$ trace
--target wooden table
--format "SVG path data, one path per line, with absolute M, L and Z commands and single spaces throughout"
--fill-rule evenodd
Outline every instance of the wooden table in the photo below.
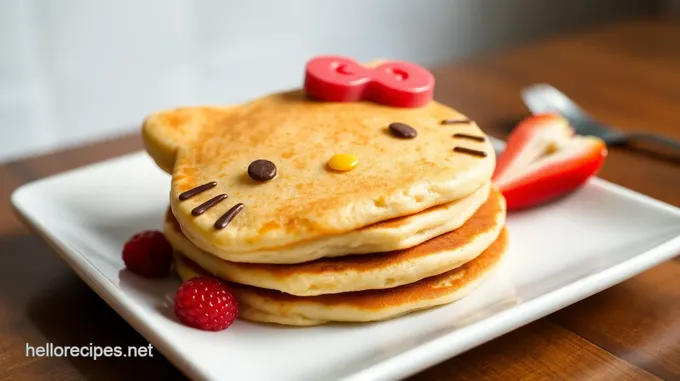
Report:
M 680 138 L 680 22 L 644 20 L 604 27 L 553 39 L 435 70 L 439 101 L 453 106 L 472 117 L 491 134 L 504 137 L 510 123 L 527 114 L 517 93 L 524 86 L 541 80 L 566 91 L 600 120 L 622 128 L 652 131 Z M 184 378 L 159 352 L 153 358 L 129 359 L 102 358 L 96 361 L 80 358 L 25 358 L 25 346 L 50 342 L 63 345 L 146 345 L 141 337 L 16 220 L 7 202 L 10 192 L 20 184 L 62 171 L 139 149 L 143 146 L 136 135 L 40 157 L 13 162 L 0 166 L 2 201 L 0 213 L 0 379 L 32 380 L 49 378 L 106 380 L 155 378 L 168 380 Z M 414 376 L 413 380 L 484 379 L 617 379 L 680 379 L 680 262 L 676 258 L 623 283 Z M 600 176 L 680 207 L 680 155 L 662 156 L 614 147 Z

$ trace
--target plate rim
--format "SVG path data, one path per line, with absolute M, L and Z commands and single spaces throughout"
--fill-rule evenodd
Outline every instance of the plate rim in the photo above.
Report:
M 378 361 L 342 378 L 346 381 L 379 380 L 408 376 L 491 340 L 639 274 L 677 255 L 680 250 L 680 234 L 652 248 L 578 280 L 536 297 L 512 308 L 494 314 L 476 322 L 405 350 L 388 358 Z M 86 259 L 85 254 L 71 248 L 34 215 L 29 202 L 23 200 L 44 183 L 74 174 L 93 170 L 100 166 L 115 165 L 123 161 L 145 156 L 145 152 L 141 150 L 135 152 L 86 165 L 48 176 L 22 185 L 13 191 L 10 197 L 10 203 L 14 212 L 25 226 L 48 245 L 52 251 L 118 314 L 167 358 L 186 376 L 193 379 L 208 379 L 209 374 L 195 364 L 185 359 L 181 349 L 155 331 L 151 325 L 139 317 L 136 304 L 128 295 L 110 281 L 99 269 Z M 680 232 L 680 208 L 599 178 L 592 178 L 586 186 L 593 186 L 630 199 L 647 207 L 673 214 L 678 219 Z M 451 340 L 454 335 L 459 336 L 457 341 Z

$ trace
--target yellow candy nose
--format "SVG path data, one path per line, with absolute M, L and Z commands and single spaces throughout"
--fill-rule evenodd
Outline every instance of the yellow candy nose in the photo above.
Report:
M 328 162 L 328 166 L 332 169 L 338 171 L 349 171 L 355 168 L 358 164 L 358 160 L 356 156 L 349 154 L 335 154 Z

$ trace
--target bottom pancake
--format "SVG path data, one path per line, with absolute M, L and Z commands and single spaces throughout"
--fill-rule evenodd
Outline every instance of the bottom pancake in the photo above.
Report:
M 240 303 L 240 317 L 246 320 L 287 325 L 305 326 L 322 324 L 333 321 L 340 322 L 365 322 L 391 319 L 412 312 L 452 302 L 466 296 L 488 275 L 496 268 L 507 249 L 508 243 L 508 232 L 504 228 L 498 239 L 481 254 L 469 262 L 453 270 L 406 285 L 388 289 L 372 290 L 305 297 L 296 296 L 276 291 L 233 283 L 229 283 Z M 179 253 L 175 254 L 175 268 L 182 279 L 186 280 L 199 275 L 206 276 L 208 273 Z

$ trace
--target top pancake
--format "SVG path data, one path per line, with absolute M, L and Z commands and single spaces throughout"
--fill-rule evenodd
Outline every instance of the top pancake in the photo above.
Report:
M 495 165 L 494 152 L 487 139 L 483 142 L 453 137 L 457 133 L 484 137 L 482 132 L 474 122 L 446 125 L 440 123 L 446 119 L 467 119 L 455 110 L 434 102 L 420 108 L 393 108 L 369 102 L 335 103 L 310 101 L 300 90 L 272 95 L 235 107 L 195 107 L 170 110 L 152 115 L 145 121 L 143 131 L 147 150 L 161 167 L 172 174 L 170 204 L 186 235 L 199 247 L 223 259 L 234 260 L 229 253 L 279 248 L 322 237 L 342 234 L 377 222 L 418 212 L 427 208 L 466 196 L 489 180 Z M 249 164 L 258 159 L 266 159 L 276 164 L 279 174 L 269 182 L 255 182 L 246 175 Z M 328 158 L 340 153 L 352 153 L 358 158 L 359 166 L 350 172 L 334 172 L 327 167 Z M 400 139 L 389 134 L 387 126 L 395 121 L 407 124 L 419 131 L 415 139 Z M 244 208 L 225 229 L 216 229 L 213 225 L 226 211 L 238 203 L 244 203 Z M 192 216 L 191 210 L 223 192 L 228 198 L 197 217 Z M 218 182 L 215 187 L 186 200 L 179 201 L 180 193 L 212 181 Z M 485 158 L 452 151 L 457 146 L 486 152 Z

